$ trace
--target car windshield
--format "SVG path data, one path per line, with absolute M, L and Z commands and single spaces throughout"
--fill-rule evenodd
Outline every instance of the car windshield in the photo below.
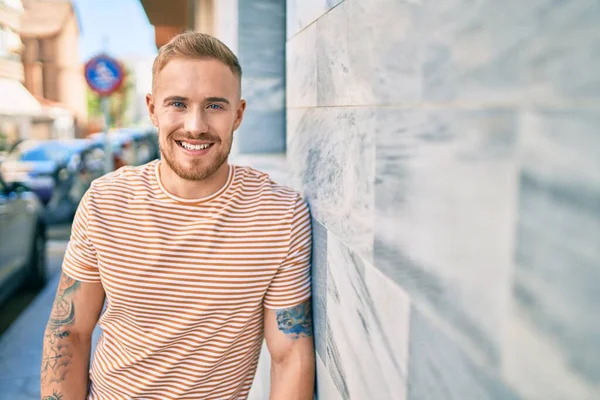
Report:
M 31 162 L 47 161 L 62 162 L 68 158 L 70 151 L 59 142 L 55 141 L 25 141 L 18 145 L 8 156 L 8 160 L 12 161 Z

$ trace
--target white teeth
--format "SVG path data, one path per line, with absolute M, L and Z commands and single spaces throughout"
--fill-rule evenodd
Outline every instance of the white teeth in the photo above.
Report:
M 207 144 L 193 145 L 186 142 L 180 142 L 182 147 L 189 150 L 200 150 L 208 148 L 210 145 L 211 144 Z

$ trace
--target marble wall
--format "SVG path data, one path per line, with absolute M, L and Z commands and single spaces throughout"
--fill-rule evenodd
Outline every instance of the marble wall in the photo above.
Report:
M 238 56 L 243 69 L 242 94 L 248 104 L 243 123 L 235 135 L 235 152 L 246 154 L 251 153 L 280 153 L 285 151 L 285 51 L 286 3 L 281 0 L 237 0 L 238 32 Z
M 600 399 L 600 184 L 600 4 L 595 0 L 552 1 L 433 0 L 287 0 L 287 155 L 292 185 L 303 193 L 311 205 L 314 232 L 313 281 L 319 399 L 470 400 L 500 399 L 587 400 Z

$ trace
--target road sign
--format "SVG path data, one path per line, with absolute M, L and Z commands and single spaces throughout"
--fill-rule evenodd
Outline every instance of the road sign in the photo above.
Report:
M 123 82 L 124 76 L 124 72 L 120 63 L 116 60 L 104 54 L 99 55 L 94 57 L 87 62 L 85 66 L 85 78 L 90 88 L 100 96 L 108 96 L 119 89 Z
M 85 78 L 91 90 L 101 96 L 101 103 L 105 120 L 104 144 L 105 162 L 105 170 L 107 173 L 112 171 L 114 166 L 113 161 L 112 148 L 108 132 L 109 130 L 109 117 L 108 96 L 120 88 L 124 79 L 124 71 L 120 63 L 116 60 L 104 54 L 101 54 L 94 57 L 87 62 L 84 69 Z

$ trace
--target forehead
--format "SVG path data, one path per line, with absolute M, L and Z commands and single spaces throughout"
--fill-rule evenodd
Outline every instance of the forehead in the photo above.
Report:
M 239 79 L 228 66 L 220 61 L 213 59 L 197 59 L 175 58 L 168 61 L 162 70 L 158 72 L 154 78 L 156 94 L 159 96 L 179 95 L 189 97 L 202 96 L 209 96 L 232 97 L 236 96 L 239 90 Z

